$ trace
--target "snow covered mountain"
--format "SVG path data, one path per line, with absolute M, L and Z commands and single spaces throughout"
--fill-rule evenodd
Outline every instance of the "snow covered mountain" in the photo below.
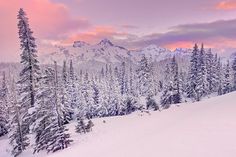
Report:
M 159 47 L 155 45 L 151 45 L 142 49 L 138 50 L 129 50 L 125 48 L 114 44 L 108 39 L 102 39 L 98 44 L 92 45 L 82 41 L 75 41 L 73 45 L 69 46 L 61 47 L 63 46 L 58 46 L 54 47 L 53 51 L 48 52 L 47 55 L 40 56 L 40 59 L 43 64 L 51 64 L 54 60 L 62 64 L 62 60 L 68 60 L 72 59 L 76 63 L 81 66 L 92 67 L 93 64 L 97 66 L 102 65 L 107 63 L 111 63 L 116 64 L 125 61 L 130 61 L 135 64 L 140 58 L 144 53 L 148 57 L 152 58 L 154 61 L 159 62 L 171 58 L 175 55 L 177 58 L 188 59 L 190 55 L 191 49 L 176 49 L 175 51 L 171 51 L 165 48 Z
M 94 119 L 95 126 L 91 133 L 79 135 L 79 134 L 75 132 L 75 123 L 69 124 L 70 132 L 74 140 L 73 144 L 67 149 L 50 154 L 42 152 L 33 156 L 30 148 L 18 157 L 63 157 L 67 156 L 72 157 L 78 157 L 76 156 L 86 157 L 155 157 L 159 156 L 164 157 L 229 157 L 235 157 L 236 151 L 235 143 L 236 133 L 236 121 L 234 120 L 236 117 L 235 111 L 236 112 L 235 100 L 236 92 L 195 103 L 181 104 L 180 107 L 171 107 L 170 109 L 159 112 L 151 112 L 151 114 L 138 113 L 134 113 L 128 116 Z M 9 151 L 5 151 L 10 148 L 7 137 L 0 137 L 0 145 L 1 157 L 10 157 Z
M 74 42 L 73 46 L 57 47 L 56 46 L 54 52 L 48 54 L 40 57 L 42 62 L 42 63 L 47 64 L 55 60 L 59 62 L 59 63 L 63 61 L 64 60 L 68 60 L 72 59 L 75 63 L 79 64 L 88 62 L 92 61 L 104 63 L 111 63 L 120 62 L 125 58 L 129 58 L 130 56 L 128 52 L 130 52 L 128 50 L 122 47 L 114 45 L 112 42 L 106 39 L 104 39 L 95 45 L 90 45 L 84 42 L 80 41 L 78 41 Z

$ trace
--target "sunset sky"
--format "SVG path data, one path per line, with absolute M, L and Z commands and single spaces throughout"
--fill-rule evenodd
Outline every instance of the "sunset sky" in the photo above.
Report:
M 0 0 L 0 17 L 1 21 L 0 28 L 0 61 L 14 61 L 19 60 L 19 43 L 17 31 L 17 13 L 20 7 L 24 9 L 28 15 L 31 28 L 34 32 L 34 36 L 37 40 L 39 51 L 41 46 L 58 44 L 65 45 L 71 44 L 76 40 L 81 40 L 93 44 L 104 38 L 108 38 L 116 44 L 132 49 L 140 48 L 150 44 L 154 44 L 172 49 L 179 47 L 191 48 L 195 42 L 200 43 L 204 42 L 206 46 L 212 48 L 221 53 L 227 53 L 236 51 L 236 0 L 223 1 L 219 0 Z

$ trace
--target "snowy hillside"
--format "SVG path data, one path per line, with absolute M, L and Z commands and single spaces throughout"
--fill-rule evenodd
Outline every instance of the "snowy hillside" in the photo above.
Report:
M 235 102 L 236 92 L 234 92 L 226 95 L 213 98 L 196 103 L 182 104 L 178 107 L 173 107 L 167 110 L 161 112 L 141 113 L 135 113 L 128 116 L 96 119 L 94 120 L 95 126 L 92 133 L 84 135 L 79 135 L 74 132 L 74 123 L 70 124 L 70 131 L 75 142 L 67 149 L 51 154 L 37 154 L 34 156 L 41 157 L 45 156 L 52 157 L 78 157 L 76 156 L 85 157 L 154 157 L 158 156 L 165 157 L 228 157 L 234 157 L 236 153 L 236 146 L 235 142 L 236 136 L 235 131 L 236 133 L 236 107 Z M 1 152 L 0 157 L 9 157 L 9 154 L 5 150 L 10 148 L 6 137 L 2 137 L 0 140 L 0 150 Z M 19 156 L 24 157 L 32 156 L 30 152 L 28 151 Z

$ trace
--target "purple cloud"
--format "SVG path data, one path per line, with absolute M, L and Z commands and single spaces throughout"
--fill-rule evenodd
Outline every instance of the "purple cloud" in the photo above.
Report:
M 210 43 L 210 45 L 213 45 L 212 41 L 213 42 L 219 40 L 236 40 L 236 19 L 231 19 L 233 20 L 223 20 L 207 23 L 200 23 L 192 24 L 180 25 L 169 28 L 171 30 L 165 33 L 155 33 L 141 37 L 131 41 L 130 45 L 134 46 L 135 47 L 141 47 L 146 46 L 150 44 L 154 44 L 162 46 L 174 43 L 181 42 L 191 42 L 196 43 L 194 42 L 200 43 L 198 42 Z

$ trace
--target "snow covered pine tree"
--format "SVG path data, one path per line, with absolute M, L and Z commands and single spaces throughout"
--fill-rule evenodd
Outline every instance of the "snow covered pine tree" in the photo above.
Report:
M 46 72 L 45 80 L 41 84 L 45 84 L 42 88 L 41 95 L 39 95 L 38 100 L 37 108 L 38 114 L 37 120 L 35 126 L 36 135 L 36 139 L 35 152 L 38 152 L 45 149 L 49 152 L 54 152 L 63 149 L 67 148 L 67 146 L 73 141 L 70 139 L 70 135 L 67 132 L 68 130 L 64 124 L 64 109 L 63 99 L 61 95 L 60 94 L 61 89 L 59 87 L 57 65 L 55 61 L 55 68 L 54 70 L 48 69 Z
M 161 105 L 163 109 L 165 109 L 169 108 L 171 104 L 176 104 L 181 102 L 181 98 L 179 86 L 179 78 L 178 65 L 174 56 L 169 65 L 168 63 L 166 68 L 165 75 L 166 75 L 165 77 L 167 82 L 164 85 L 164 89 L 163 93 L 161 97 Z
M 8 133 L 8 128 L 7 126 L 9 118 L 8 105 L 9 105 L 8 98 L 8 89 L 6 83 L 5 72 L 3 72 L 2 87 L 0 89 L 0 137 Z
M 234 54 L 232 66 L 233 74 L 233 90 L 236 91 L 236 54 Z
M 22 124 L 22 117 L 20 113 L 20 109 L 21 107 L 17 102 L 17 92 L 16 94 L 17 89 L 15 87 L 15 83 L 13 79 L 12 93 L 11 102 L 12 106 L 11 111 L 11 118 L 9 135 L 8 135 L 10 143 L 12 147 L 12 151 L 11 152 L 14 157 L 15 157 L 22 153 L 30 143 L 29 144 L 29 139 L 28 139 L 26 130 L 23 129 Z
M 231 87 L 230 72 L 230 68 L 229 61 L 228 59 L 226 66 L 225 64 L 224 69 L 223 82 L 222 91 L 223 93 L 221 94 L 226 94 L 230 92 L 231 92 Z
M 19 101 L 17 101 L 15 93 L 15 99 L 12 105 L 15 105 L 11 122 L 11 132 L 9 138 L 11 143 L 13 147 L 12 154 L 15 156 L 19 155 L 29 145 L 28 140 L 26 135 L 30 132 L 30 125 L 34 122 L 35 118 L 33 112 L 34 114 L 35 97 L 37 93 L 37 85 L 39 74 L 40 69 L 38 63 L 36 52 L 37 54 L 35 39 L 32 35 L 33 33 L 29 26 L 28 19 L 22 7 L 19 12 L 17 17 L 19 21 L 18 23 L 19 35 L 21 46 L 22 53 L 21 54 L 21 61 L 23 68 L 20 73 L 19 77 L 19 81 L 17 83 L 18 87 L 17 91 L 19 92 Z
M 33 33 L 30 28 L 29 26 L 28 19 L 26 16 L 26 14 L 22 8 L 19 11 L 18 18 L 19 22 L 18 25 L 19 31 L 19 35 L 21 46 L 22 53 L 21 54 L 21 64 L 23 65 L 23 69 L 21 70 L 19 78 L 20 78 L 17 83 L 19 88 L 19 92 L 20 98 L 19 102 L 21 107 L 21 112 L 23 115 L 23 124 L 22 129 L 24 129 L 28 134 L 30 131 L 30 125 L 34 122 L 35 118 L 33 113 L 35 112 L 34 107 L 36 99 L 35 97 L 37 93 L 38 85 L 39 71 L 40 73 L 39 63 L 37 59 L 37 52 L 36 48 L 35 39 L 32 35 Z

